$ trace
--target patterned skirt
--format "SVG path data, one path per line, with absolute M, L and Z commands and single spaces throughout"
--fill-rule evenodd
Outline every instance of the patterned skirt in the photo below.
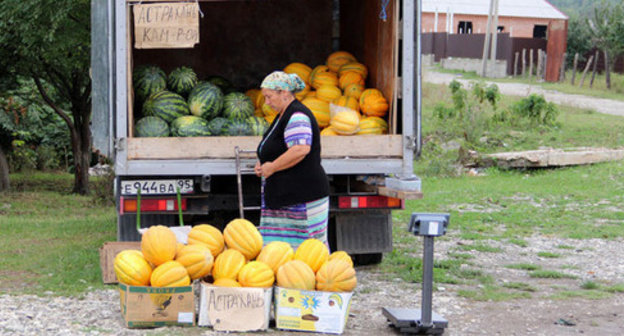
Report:
M 318 239 L 327 245 L 327 232 L 329 201 L 329 197 L 322 197 L 324 198 L 309 202 L 282 207 L 278 209 L 268 209 L 262 204 L 260 224 L 258 228 L 262 236 L 265 245 L 273 241 L 281 241 L 288 242 L 295 249 L 305 240 L 309 238 L 314 238 Z

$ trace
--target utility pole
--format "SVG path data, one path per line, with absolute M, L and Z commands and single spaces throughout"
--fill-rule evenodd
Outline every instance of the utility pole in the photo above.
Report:
M 492 38 L 492 42 L 491 59 L 492 63 L 495 63 L 497 54 L 497 47 L 498 25 L 498 20 L 499 4 L 499 0 L 491 0 L 494 4 L 493 25 L 492 34 L 493 34 Z
M 481 76 L 486 78 L 487 70 L 487 61 L 489 53 L 490 37 L 491 27 L 492 23 L 492 19 L 494 8 L 494 0 L 490 0 L 490 5 L 488 17 L 485 34 L 485 38 L 483 50 L 482 63 L 482 67 Z

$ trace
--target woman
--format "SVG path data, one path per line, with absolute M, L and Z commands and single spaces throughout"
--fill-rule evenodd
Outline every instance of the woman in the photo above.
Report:
M 327 244 L 327 231 L 329 200 L 329 186 L 326 174 L 321 165 L 320 133 L 316 120 L 310 110 L 295 98 L 294 93 L 304 90 L 305 84 L 297 75 L 276 71 L 267 76 L 261 84 L 262 93 L 265 98 L 265 103 L 279 112 L 264 136 L 257 149 L 258 161 L 255 167 L 256 175 L 262 177 L 262 200 L 261 219 L 259 228 L 265 244 L 274 241 L 284 241 L 290 243 L 293 248 L 297 248 L 307 238 L 316 238 Z

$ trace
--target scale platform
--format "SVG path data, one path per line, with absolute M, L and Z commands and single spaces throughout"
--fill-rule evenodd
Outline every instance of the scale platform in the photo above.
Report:
M 423 326 L 421 322 L 422 318 L 421 309 L 397 308 L 383 308 L 382 311 L 383 315 L 388 319 L 392 327 L 398 328 L 401 333 L 407 333 L 425 335 L 442 335 L 448 326 L 448 320 L 439 315 L 434 312 L 431 313 L 432 326 Z

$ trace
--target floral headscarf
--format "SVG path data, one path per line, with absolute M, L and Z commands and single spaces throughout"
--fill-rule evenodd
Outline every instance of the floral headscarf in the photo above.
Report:
M 301 91 L 305 88 L 305 84 L 303 80 L 296 74 L 289 74 L 282 71 L 275 71 L 270 74 L 266 76 L 261 85 L 261 88 L 265 88 L 275 90 L 280 90 L 289 91 L 295 93 Z

